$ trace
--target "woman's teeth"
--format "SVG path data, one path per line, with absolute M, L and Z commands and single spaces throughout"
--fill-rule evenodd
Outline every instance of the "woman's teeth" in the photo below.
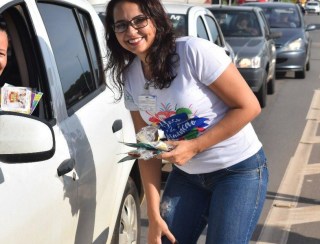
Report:
M 132 39 L 128 41 L 130 44 L 133 44 L 138 42 L 142 40 L 142 37 L 134 39 Z

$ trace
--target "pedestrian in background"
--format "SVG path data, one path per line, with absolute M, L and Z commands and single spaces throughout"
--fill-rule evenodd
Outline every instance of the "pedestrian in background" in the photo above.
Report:
M 250 122 L 260 113 L 261 109 L 256 97 L 223 49 L 206 40 L 193 37 L 183 37 L 176 39 L 169 19 L 159 0 L 110 0 L 106 10 L 106 40 L 109 51 L 106 70 L 111 73 L 113 81 L 112 87 L 116 87 L 120 93 L 120 98 L 123 94 L 126 107 L 130 109 L 136 132 L 148 125 L 153 125 L 163 130 L 170 145 L 174 147 L 172 151 L 160 154 L 156 159 L 138 161 L 146 197 L 149 223 L 148 234 L 148 244 L 168 243 L 195 244 L 208 223 L 206 244 L 237 244 L 248 243 L 257 224 L 265 199 L 267 189 L 268 173 L 266 159 L 262 146 Z M 173 163 L 173 169 L 169 176 L 161 200 L 161 177 L 162 159 Z
M 296 2 L 299 6 L 303 15 L 307 14 L 306 13 L 304 6 L 302 4 L 301 0 L 297 0 Z

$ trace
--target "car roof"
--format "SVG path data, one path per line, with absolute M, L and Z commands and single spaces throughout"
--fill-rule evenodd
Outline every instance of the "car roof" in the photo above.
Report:
M 257 6 L 263 6 L 272 7 L 276 6 L 283 7 L 290 7 L 295 6 L 298 4 L 287 2 L 251 2 L 249 3 L 245 3 L 242 5 L 249 6 L 254 6 L 252 5 Z
M 183 3 L 181 4 L 168 2 L 164 2 L 162 3 L 166 11 L 170 13 L 182 14 L 186 14 L 190 11 L 191 7 L 193 10 L 202 9 L 200 10 L 206 9 L 202 6 L 200 6 L 191 4 Z
M 221 5 L 209 5 L 205 8 L 207 8 L 211 10 L 220 10 L 218 9 L 225 10 L 238 10 L 253 11 L 255 9 L 257 9 L 257 7 L 253 6 L 242 6 L 244 5 L 238 6 Z
M 107 4 L 108 3 L 103 4 L 99 3 L 100 4 L 92 4 L 92 5 L 96 11 L 101 12 L 105 12 Z

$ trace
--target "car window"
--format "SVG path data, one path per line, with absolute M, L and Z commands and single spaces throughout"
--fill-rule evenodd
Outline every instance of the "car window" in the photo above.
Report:
M 319 6 L 319 3 L 315 2 L 307 2 L 307 5 L 310 6 Z
M 33 26 L 30 19 L 29 13 L 24 3 L 13 5 L 7 5 L 5 10 L 3 7 L 0 12 L 0 23 L 6 27 L 9 39 L 8 60 L 7 65 L 3 73 L 0 77 L 0 88 L 7 84 L 20 87 L 26 87 L 34 91 L 43 93 L 42 97 L 36 108 L 32 113 L 32 115 L 46 120 L 51 121 L 53 117 L 53 113 L 51 107 L 52 102 L 48 84 L 48 78 L 46 73 L 42 56 L 39 56 L 40 50 L 39 42 L 33 40 L 37 40 Z
M 96 80 L 96 85 L 100 86 L 104 81 L 104 77 L 103 74 L 99 68 L 102 65 L 100 57 L 98 55 L 99 52 L 98 49 L 97 41 L 94 39 L 95 35 L 94 35 L 92 27 L 90 24 L 89 19 L 84 13 L 80 12 L 79 13 L 79 20 L 80 20 L 84 35 L 86 43 L 87 43 L 88 51 L 88 55 L 90 59 L 95 76 Z
M 228 13 L 222 12 L 214 12 L 214 15 L 223 33 L 227 31 L 227 28 L 231 20 L 230 15 L 226 14 Z
M 187 20 L 186 15 L 178 14 L 168 14 L 168 16 L 173 26 L 175 33 L 177 37 L 189 35 L 187 33 Z
M 206 29 L 204 22 L 201 16 L 198 16 L 197 19 L 197 37 L 204 38 L 202 39 L 210 40 L 207 32 Z
M 231 11 L 225 10 L 227 11 L 217 11 L 213 13 L 215 17 L 219 23 L 223 33 L 225 37 L 248 37 L 261 36 L 261 31 L 257 17 L 255 13 L 251 11 Z M 241 24 L 244 23 L 244 25 Z
M 274 8 L 268 7 L 264 7 L 263 10 L 270 27 L 273 28 L 297 28 L 301 27 L 301 21 L 299 15 L 296 8 L 292 7 L 280 7 Z
M 269 25 L 267 21 L 263 12 L 261 11 L 259 11 L 259 15 L 260 15 L 263 22 L 263 27 L 265 34 L 265 35 L 269 35 L 270 33 Z
M 103 75 L 99 70 L 100 61 L 96 58 L 98 58 L 96 47 L 93 36 L 92 29 L 90 26 L 90 18 L 80 11 L 63 6 L 45 3 L 38 3 L 38 6 L 46 27 L 56 60 L 66 104 L 68 110 L 69 109 L 97 89 L 101 83 Z
M 207 15 L 205 17 L 208 25 L 209 27 L 210 32 L 213 39 L 213 42 L 218 45 L 221 46 L 222 44 L 221 38 L 220 37 L 219 32 L 217 28 L 216 23 L 212 17 Z

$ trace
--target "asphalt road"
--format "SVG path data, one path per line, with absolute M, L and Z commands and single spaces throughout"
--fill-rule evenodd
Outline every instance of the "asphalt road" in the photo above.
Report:
M 263 110 L 261 114 L 253 123 L 254 128 L 263 144 L 268 160 L 270 174 L 267 198 L 262 215 L 251 242 L 255 243 L 320 244 L 320 238 L 320 125 L 320 17 L 316 15 L 306 15 L 305 19 L 307 23 L 318 23 L 319 30 L 311 32 L 313 42 L 311 56 L 311 67 L 305 79 L 294 79 L 292 73 L 288 72 L 284 77 L 276 80 L 276 93 L 268 96 L 267 105 Z M 141 220 L 142 228 L 141 243 L 146 244 L 147 227 L 148 223 L 146 215 L 145 203 L 143 204 Z M 205 244 L 205 230 L 199 240 L 197 244 Z
M 320 129 L 319 125 L 320 115 L 320 96 L 319 92 L 320 86 L 320 29 L 310 33 L 313 39 L 311 54 L 311 68 L 304 80 L 293 79 L 293 74 L 289 73 L 284 77 L 277 80 L 276 94 L 269 96 L 267 107 L 253 123 L 259 137 L 262 141 L 269 160 L 270 178 L 269 190 L 265 207 L 253 239 L 251 243 L 265 243 L 320 244 L 320 192 L 319 188 L 320 178 L 319 170 L 320 160 Z M 320 28 L 320 18 L 316 15 L 306 15 L 305 19 L 307 23 L 317 23 Z

